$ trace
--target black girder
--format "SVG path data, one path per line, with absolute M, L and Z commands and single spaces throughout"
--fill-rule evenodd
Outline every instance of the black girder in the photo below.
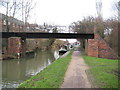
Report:
M 30 38 L 58 38 L 65 39 L 63 38 L 68 39 L 80 38 L 87 39 L 94 39 L 94 34 L 82 33 L 48 33 L 34 32 L 0 32 L 0 34 L 2 37 L 3 38 L 15 37 Z

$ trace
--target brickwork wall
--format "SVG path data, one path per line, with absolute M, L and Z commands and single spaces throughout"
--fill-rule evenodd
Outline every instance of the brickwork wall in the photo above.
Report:
M 11 54 L 24 53 L 26 51 L 25 46 L 25 41 L 23 40 L 19 37 L 12 37 L 8 38 L 8 53 Z
M 12 37 L 8 38 L 8 53 L 13 54 L 20 53 L 21 51 L 20 52 L 21 48 L 21 38 L 17 37 Z
M 87 50 L 88 52 L 88 56 L 98 57 L 98 42 L 97 41 L 93 39 L 94 40 L 90 39 L 88 41 L 88 46 Z
M 119 58 L 118 57 L 117 53 L 115 53 L 115 51 L 105 42 L 106 41 L 102 39 L 99 35 L 98 33 L 97 35 L 99 39 L 99 57 L 102 58 L 115 59 Z
M 21 39 L 21 54 L 22 52 L 21 56 L 24 56 L 26 52 L 26 39 Z
M 101 38 L 99 34 L 95 33 L 95 35 L 94 39 L 88 39 L 88 49 L 87 47 L 88 53 L 87 52 L 88 56 L 91 56 L 103 58 L 114 59 L 118 59 L 118 55 L 114 52 L 112 48 L 111 49 L 107 43 L 106 43 L 104 39 Z

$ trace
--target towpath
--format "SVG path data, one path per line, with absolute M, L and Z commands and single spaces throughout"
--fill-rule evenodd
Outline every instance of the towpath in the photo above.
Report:
M 60 88 L 91 88 L 91 85 L 88 79 L 86 73 L 87 68 L 88 70 L 88 66 L 85 64 L 84 59 L 83 59 L 81 54 L 80 51 L 77 51 L 75 50 L 72 55 L 72 58 L 67 70 L 64 78 L 64 81 Z

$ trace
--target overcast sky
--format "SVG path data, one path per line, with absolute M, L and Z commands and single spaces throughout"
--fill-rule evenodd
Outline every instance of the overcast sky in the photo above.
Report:
M 33 11 L 32 10 L 32 14 L 31 18 L 34 18 L 29 21 L 31 22 L 35 22 L 41 24 L 43 24 L 43 22 L 54 24 L 64 25 L 68 25 L 73 22 L 76 21 L 80 20 L 84 17 L 89 16 L 89 15 L 96 16 L 96 10 L 95 1 L 97 0 L 33 0 L 38 3 L 37 4 Z M 103 18 L 106 18 L 110 17 L 113 13 L 113 9 L 112 8 L 115 1 L 119 1 L 117 0 L 101 0 L 103 4 L 102 12 L 103 16 Z
M 37 3 L 36 7 L 31 11 L 31 13 L 29 21 L 30 23 L 34 23 L 43 24 L 44 22 L 46 23 L 53 24 L 64 25 L 68 25 L 73 22 L 76 21 L 80 20 L 84 17 L 89 16 L 89 15 L 96 16 L 96 6 L 94 5 L 96 5 L 95 1 L 97 0 L 32 0 Z M 102 11 L 103 17 L 104 18 L 108 18 L 112 16 L 113 14 L 113 6 L 115 2 L 116 2 L 120 0 L 101 0 L 103 5 Z M 4 9 L 0 7 L 0 11 L 1 13 L 5 13 L 5 9 Z

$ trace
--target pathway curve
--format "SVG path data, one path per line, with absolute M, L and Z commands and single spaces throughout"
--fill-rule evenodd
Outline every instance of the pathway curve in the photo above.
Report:
M 85 63 L 83 58 L 82 57 L 81 53 L 78 51 L 74 51 L 72 55 L 72 59 L 69 65 L 64 78 L 64 81 L 60 88 L 91 88 L 91 85 L 88 79 L 85 71 L 89 68 L 88 67 Z

